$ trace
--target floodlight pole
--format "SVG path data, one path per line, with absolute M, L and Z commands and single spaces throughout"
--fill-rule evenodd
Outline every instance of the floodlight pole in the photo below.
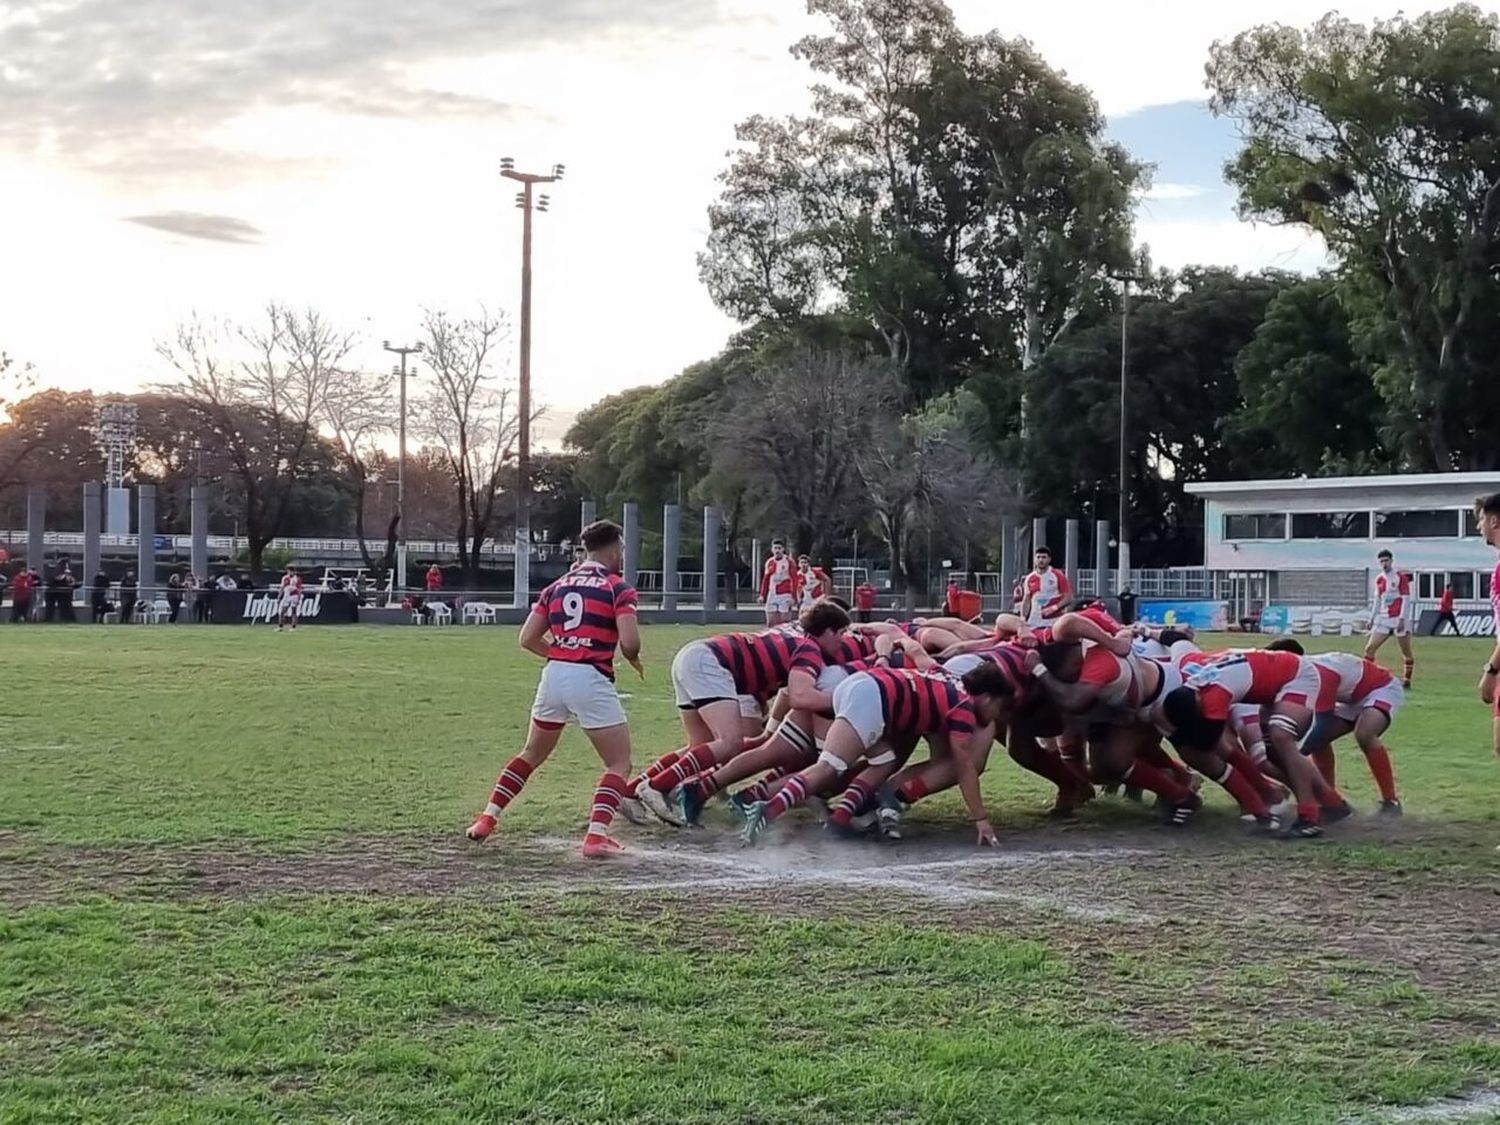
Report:
M 522 184 L 522 190 L 517 193 L 516 206 L 523 211 L 521 291 L 516 519 L 513 606 L 518 609 L 528 608 L 530 588 L 529 567 L 531 546 L 530 541 L 531 401 L 532 219 L 534 210 L 547 211 L 550 201 L 547 195 L 535 196 L 535 185 L 557 182 L 564 176 L 564 166 L 555 164 L 550 174 L 517 172 L 510 157 L 501 160 L 501 176 Z
M 399 376 L 398 468 L 397 509 L 397 539 L 396 558 L 397 580 L 393 590 L 398 594 L 405 591 L 407 576 L 407 533 L 404 504 L 407 449 L 407 400 L 408 356 L 424 352 L 424 346 L 421 342 L 407 346 L 394 346 L 387 340 L 382 343 L 383 349 L 400 357 L 399 367 L 393 373 Z

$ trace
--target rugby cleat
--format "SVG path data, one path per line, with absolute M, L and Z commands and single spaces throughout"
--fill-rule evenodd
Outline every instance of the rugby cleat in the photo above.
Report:
M 1398 818 L 1404 815 L 1404 807 L 1399 799 L 1382 800 L 1377 815 L 1384 818 Z
M 878 821 L 878 810 L 873 810 L 853 816 L 849 823 L 849 827 L 862 835 L 868 834 L 876 829 Z
M 1167 826 L 1181 828 L 1191 822 L 1203 806 L 1203 801 L 1195 792 L 1185 801 L 1167 805 L 1166 822 Z
M 753 846 L 771 823 L 765 818 L 766 802 L 757 801 L 753 803 L 747 811 L 745 821 L 740 833 L 742 846 Z
M 1283 838 L 1292 839 L 1309 839 L 1321 837 L 1323 833 L 1323 828 L 1320 824 L 1298 817 L 1282 834 Z
M 613 857 L 626 852 L 625 846 L 607 835 L 597 834 L 589 834 L 585 838 L 581 851 L 584 858 L 593 859 Z
M 646 809 L 640 800 L 632 794 L 624 797 L 621 802 L 620 809 L 621 814 L 634 825 L 642 826 L 654 823 L 655 819 Z
M 479 815 L 466 832 L 466 837 L 471 841 L 482 844 L 493 832 L 498 824 L 496 818 L 486 813 Z
M 830 814 L 827 802 L 824 798 L 817 796 L 809 796 L 804 803 L 811 812 L 817 825 L 826 825 L 830 823 Z
M 1341 806 L 1322 809 L 1322 820 L 1325 825 L 1333 824 L 1354 817 L 1355 809 L 1345 801 Z
M 743 825 L 748 816 L 749 811 L 755 802 L 742 790 L 730 796 L 726 803 L 731 815 Z
M 660 820 L 676 827 L 685 827 L 687 823 L 676 806 L 675 796 L 668 796 L 655 788 L 647 781 L 639 787 L 636 795 L 643 805 Z
M 697 826 L 706 802 L 696 791 L 687 786 L 680 786 L 674 792 L 676 807 L 686 825 Z

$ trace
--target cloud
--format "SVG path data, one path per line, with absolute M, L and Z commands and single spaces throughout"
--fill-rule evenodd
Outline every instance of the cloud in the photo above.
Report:
M 1210 189 L 1199 185 L 1174 183 L 1159 183 L 1142 193 L 1141 198 L 1148 201 L 1177 201 L 1193 199 L 1207 194 Z
M 161 231 L 191 238 L 224 243 L 245 244 L 258 242 L 262 232 L 249 222 L 230 216 L 177 211 L 127 217 L 125 221 Z
M 254 0 L 53 0 L 0 13 L 0 145 L 97 172 L 163 184 L 182 174 L 218 180 L 247 170 L 211 145 L 206 134 L 243 113 L 298 106 L 388 118 L 425 118 L 460 115 L 504 118 L 513 108 L 499 101 L 413 85 L 407 75 L 423 61 L 483 57 L 627 31 L 697 27 L 716 19 L 717 0 L 474 0 Z

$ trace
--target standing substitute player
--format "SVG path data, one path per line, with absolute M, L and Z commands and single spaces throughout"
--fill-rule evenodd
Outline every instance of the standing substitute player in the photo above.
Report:
M 1392 552 L 1384 548 L 1377 555 L 1379 567 L 1373 582 L 1373 603 L 1371 631 L 1363 654 L 1365 659 L 1374 661 L 1379 650 L 1390 636 L 1395 636 L 1403 656 L 1402 687 L 1410 690 L 1415 665 L 1411 637 L 1412 578 L 1410 574 L 1395 570 Z
M 481 843 L 494 831 L 500 814 L 517 796 L 529 777 L 552 753 L 569 718 L 577 721 L 606 767 L 596 786 L 582 853 L 587 858 L 604 857 L 625 850 L 607 832 L 625 794 L 630 768 L 631 745 L 626 717 L 614 683 L 614 658 L 617 647 L 642 678 L 636 592 L 618 573 L 623 561 L 622 529 L 610 521 L 599 521 L 584 529 L 581 536 L 587 558 L 542 593 L 519 634 L 521 647 L 546 660 L 535 699 L 526 747 L 506 764 L 496 783 L 486 809 L 467 830 L 468 839 Z

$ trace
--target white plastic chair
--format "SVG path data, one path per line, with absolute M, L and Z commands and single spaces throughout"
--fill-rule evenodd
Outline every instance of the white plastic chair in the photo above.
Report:
M 451 608 L 443 603 L 436 603 L 431 605 L 433 625 L 452 625 L 453 615 Z
M 171 613 L 170 603 L 164 599 L 157 599 L 151 603 L 150 614 L 152 624 L 160 624 L 169 620 Z

